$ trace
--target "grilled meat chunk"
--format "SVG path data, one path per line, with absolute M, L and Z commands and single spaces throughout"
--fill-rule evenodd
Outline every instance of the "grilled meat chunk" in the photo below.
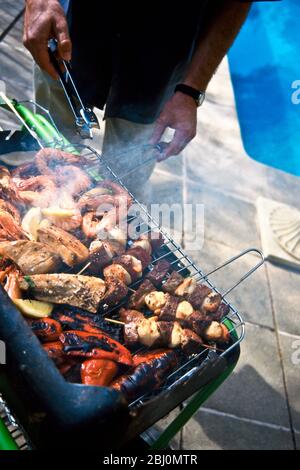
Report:
M 118 305 L 121 301 L 127 295 L 128 291 L 127 285 L 118 279 L 116 278 L 110 280 L 106 283 L 107 285 L 107 289 L 104 297 L 102 301 L 110 307 Z
M 225 343 L 229 342 L 230 338 L 230 334 L 227 328 L 224 324 L 213 321 L 210 325 L 204 332 L 204 334 L 207 340 Z
M 92 313 L 96 313 L 99 305 L 104 296 L 106 288 L 105 282 L 101 279 L 94 277 L 61 273 L 63 274 L 42 274 L 30 276 L 30 284 L 24 278 L 20 280 L 20 288 L 23 290 L 29 290 L 37 300 L 60 304 L 67 304 L 84 309 Z
M 189 294 L 185 297 L 193 306 L 196 310 L 201 310 L 202 305 L 204 300 L 212 291 L 209 287 L 203 284 L 197 284 L 191 293 L 187 293 Z
M 175 295 L 186 298 L 188 298 L 189 295 L 193 293 L 197 285 L 196 281 L 194 278 L 190 277 L 185 279 L 184 279 L 182 283 L 177 287 L 175 291 Z
M 32 274 L 41 274 L 56 272 L 61 264 L 61 259 L 56 252 L 55 252 L 48 246 L 46 244 L 32 241 L 27 241 L 19 240 L 21 241 L 5 242 L 0 243 L 0 255 L 4 256 L 8 258 L 18 265 L 23 274 L 29 275 Z
M 108 336 L 105 332 L 99 333 L 89 333 L 71 330 L 60 335 L 60 340 L 63 345 L 63 352 L 68 355 L 97 359 L 109 359 L 125 365 L 132 365 L 132 357 L 130 352 L 122 345 Z
M 162 351 L 149 353 L 148 358 L 144 352 L 143 355 L 143 362 L 146 358 L 146 361 L 141 363 L 139 357 L 133 359 L 138 365 L 132 374 L 124 375 L 112 382 L 111 385 L 114 389 L 119 390 L 126 398 L 129 401 L 134 399 L 150 390 L 154 390 L 160 387 L 166 378 L 168 373 L 172 371 L 178 364 L 178 358 L 175 352 L 170 350 L 164 350 Z
M 96 274 L 100 272 L 105 267 L 109 265 L 113 259 L 114 253 L 110 246 L 109 242 L 105 242 L 98 240 L 96 240 L 91 243 L 89 250 L 89 260 L 91 264 L 89 267 L 89 271 Z
M 161 309 L 159 315 L 159 319 L 163 321 L 173 321 L 176 319 L 177 313 L 177 309 L 180 303 L 180 299 L 177 297 L 173 296 L 169 294 L 164 294 L 165 296 L 166 301 L 164 305 Z
M 113 264 L 104 268 L 103 273 L 105 278 L 107 282 L 109 282 L 113 279 L 118 279 L 127 285 L 129 285 L 132 283 L 132 279 L 129 273 L 128 272 L 122 265 L 118 264 Z
M 134 321 L 136 322 L 145 318 L 143 314 L 137 310 L 121 308 L 119 311 L 120 320 L 125 323 L 129 323 Z
M 163 283 L 162 288 L 163 291 L 171 294 L 175 293 L 175 291 L 177 288 L 184 280 L 183 276 L 181 276 L 181 274 L 175 271 L 173 271 L 165 282 Z
M 62 229 L 53 225 L 48 227 L 39 228 L 37 232 L 39 241 L 47 245 L 62 258 L 63 262 L 69 266 L 72 267 L 78 264 L 84 263 L 87 259 L 89 255 L 89 251 L 76 237 Z
M 151 282 L 150 280 L 146 279 L 140 284 L 140 285 L 136 291 L 136 292 L 132 294 L 129 300 L 128 306 L 130 308 L 138 310 L 142 308 L 145 304 L 145 296 L 151 292 L 155 291 L 155 287 Z
M 128 254 L 124 254 L 113 260 L 113 264 L 121 265 L 129 274 L 133 282 L 140 278 L 141 278 L 143 270 L 141 261 L 133 256 Z
M 222 320 L 225 316 L 229 314 L 230 310 L 230 306 L 222 302 L 219 306 L 217 310 L 209 315 L 211 319 L 218 322 Z
M 83 362 L 81 366 L 81 379 L 82 383 L 86 385 L 99 386 L 108 386 L 117 374 L 118 370 L 118 365 L 114 362 L 110 360 L 106 359 L 91 359 Z
M 215 292 L 210 292 L 205 298 L 202 304 L 201 309 L 203 312 L 207 313 L 211 313 L 216 312 L 219 307 L 221 303 L 222 298 L 221 295 Z
M 139 260 L 142 264 L 142 269 L 145 270 L 148 265 L 149 265 L 151 261 L 151 257 L 147 251 L 140 246 L 137 246 L 135 247 L 130 248 L 125 252 L 129 255 L 133 256 Z
M 154 267 L 146 276 L 146 278 L 150 280 L 156 287 L 159 287 L 166 276 L 170 268 L 170 263 L 166 260 L 162 259 L 157 262 Z
M 49 317 L 45 317 L 45 318 L 33 320 L 29 320 L 28 322 L 32 330 L 36 335 L 42 342 L 49 342 L 58 341 L 59 337 L 62 332 L 62 328 L 59 322 Z

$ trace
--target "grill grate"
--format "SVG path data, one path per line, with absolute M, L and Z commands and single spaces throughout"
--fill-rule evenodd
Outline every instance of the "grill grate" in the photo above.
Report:
M 232 350 L 237 347 L 244 338 L 245 330 L 244 322 L 239 312 L 226 300 L 226 296 L 246 279 L 264 263 L 263 253 L 253 247 L 240 253 L 206 274 L 199 268 L 196 265 L 177 243 L 164 231 L 145 208 L 126 187 L 122 180 L 126 176 L 149 162 L 149 160 L 137 166 L 129 171 L 124 175 L 118 177 L 116 174 L 105 161 L 104 157 L 91 147 L 80 145 L 74 147 L 81 148 L 81 153 L 89 162 L 85 169 L 95 181 L 99 181 L 102 176 L 116 182 L 128 192 L 139 209 L 143 214 L 143 221 L 140 223 L 139 228 L 144 226 L 144 230 L 139 230 L 139 235 L 146 234 L 153 230 L 160 232 L 164 240 L 164 244 L 152 257 L 152 262 L 148 269 L 153 268 L 157 262 L 167 258 L 173 269 L 185 277 L 192 277 L 198 282 L 205 282 L 209 287 L 222 296 L 222 300 L 229 306 L 230 310 L 227 316 L 222 319 L 222 323 L 227 322 L 227 327 L 230 325 L 229 331 L 232 339 L 226 349 L 221 351 L 214 351 L 222 356 L 228 355 Z M 223 293 L 216 287 L 209 277 L 212 274 L 233 263 L 237 260 L 249 254 L 250 253 L 256 253 L 260 258 L 259 262 L 250 270 L 245 274 L 229 289 Z M 178 365 L 180 366 L 167 377 L 162 387 L 135 400 L 128 406 L 132 407 L 142 405 L 151 398 L 164 390 L 175 387 L 180 378 L 182 381 L 183 375 L 192 373 L 192 369 L 200 364 L 207 356 L 212 349 L 206 348 Z M 126 303 L 126 299 L 116 306 L 105 311 L 105 316 L 111 318 L 115 318 L 120 307 Z M 128 286 L 134 290 L 143 280 L 143 278 Z M 129 216 L 128 222 L 134 221 L 135 216 Z M 146 349 L 142 347 L 139 351 Z

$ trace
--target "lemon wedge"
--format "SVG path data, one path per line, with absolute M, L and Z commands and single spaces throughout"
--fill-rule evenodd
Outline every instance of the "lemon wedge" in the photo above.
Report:
M 56 207 L 50 207 L 42 209 L 42 214 L 46 217 L 53 217 L 66 218 L 71 217 L 75 215 L 75 210 L 73 209 L 67 209 Z
M 29 210 L 25 215 L 23 219 L 21 224 L 23 229 L 28 235 L 31 240 L 36 241 L 37 239 L 38 234 L 37 233 L 42 217 L 41 209 L 40 208 L 36 208 L 34 207 Z
M 15 304 L 24 315 L 33 318 L 41 318 L 50 316 L 51 313 L 53 309 L 53 305 L 49 303 L 39 301 L 35 300 L 23 299 L 14 299 Z

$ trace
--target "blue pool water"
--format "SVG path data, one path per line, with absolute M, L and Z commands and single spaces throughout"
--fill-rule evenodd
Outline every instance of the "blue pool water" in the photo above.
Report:
M 239 37 L 229 53 L 229 62 L 244 146 L 248 155 L 258 161 L 296 175 L 300 177 L 300 0 L 284 0 L 280 2 L 266 2 L 254 4 L 249 17 L 244 26 Z M 299 104 L 292 104 L 292 94 Z M 298 88 L 293 89 L 291 84 L 299 80 L 294 84 Z

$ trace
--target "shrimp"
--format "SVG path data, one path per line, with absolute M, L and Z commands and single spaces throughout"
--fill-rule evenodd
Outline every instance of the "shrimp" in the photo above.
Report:
M 2 166 L 0 166 L 0 195 L 2 198 L 18 202 L 20 199 L 19 200 L 19 195 L 17 187 L 13 181 L 9 171 L 6 167 Z
M 20 165 L 13 170 L 12 169 L 11 176 L 14 182 L 18 185 L 18 182 L 23 180 L 24 179 L 30 178 L 38 175 L 38 170 L 34 162 L 28 162 L 30 163 L 25 163 Z
M 67 165 L 78 164 L 84 162 L 84 158 L 80 156 L 60 150 L 52 148 L 43 148 L 36 154 L 35 159 L 35 163 L 38 170 L 43 175 L 55 176 L 55 167 L 58 165 Z
M 14 218 L 14 219 L 18 225 L 21 225 L 21 218 L 19 210 L 12 204 L 9 202 L 2 199 L 0 199 L 0 210 L 7 212 L 13 216 Z
M 61 186 L 68 192 L 72 195 L 77 195 L 82 192 L 87 190 L 92 184 L 90 179 L 88 175 L 81 169 L 73 165 L 69 165 L 65 166 L 61 166 L 56 169 L 56 179 L 59 186 Z
M 109 190 L 110 191 L 112 195 L 116 196 L 119 201 L 123 199 L 127 203 L 128 207 L 132 204 L 132 199 L 130 195 L 128 193 L 126 189 L 125 189 L 117 183 L 114 182 L 109 180 L 106 180 L 99 183 L 98 183 L 97 187 L 101 188 L 105 188 Z
M 99 206 L 105 204 L 109 204 L 113 206 L 115 203 L 115 199 L 113 195 L 109 194 L 108 190 L 104 188 L 96 187 L 87 192 L 82 195 L 78 201 L 78 204 L 81 209 L 91 211 L 96 211 Z
M 87 212 L 82 218 L 82 230 L 84 234 L 85 234 L 87 238 L 97 238 L 98 232 L 98 227 L 100 220 L 100 219 L 93 210 L 92 212 Z
M 9 266 L 6 270 L 1 272 L 0 275 L 0 282 L 3 286 L 9 297 L 13 300 L 22 298 L 22 295 L 21 290 L 19 286 L 18 280 L 20 273 L 20 272 L 17 268 L 13 266 Z
M 12 215 L 6 211 L 0 210 L 0 222 L 1 238 L 5 240 L 15 240 L 27 238 L 23 230 L 22 229 L 14 219 Z
M 57 188 L 54 182 L 53 178 L 43 175 L 32 177 L 19 183 L 19 195 L 21 199 L 25 204 L 29 204 L 38 207 L 46 207 L 50 204 L 54 197 L 55 192 Z

